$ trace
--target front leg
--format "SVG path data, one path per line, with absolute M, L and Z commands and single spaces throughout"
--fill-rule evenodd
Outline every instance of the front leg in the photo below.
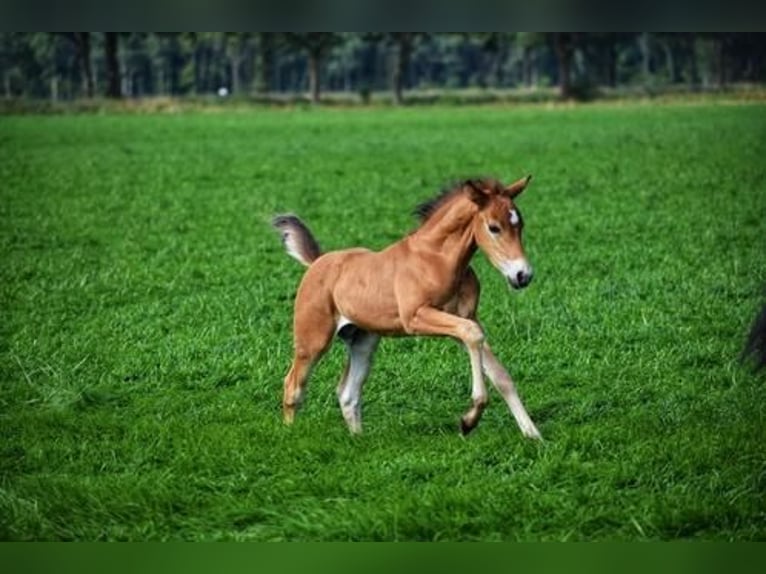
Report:
M 494 355 L 486 341 L 483 342 L 482 349 L 482 364 L 484 371 L 495 387 L 502 395 L 523 434 L 527 437 L 542 440 L 540 433 L 526 411 L 517 392 L 514 382 L 507 371 Z M 476 312 L 479 300 L 480 290 L 480 285 L 475 273 L 472 268 L 468 267 L 455 299 L 452 303 L 459 316 L 476 320 Z
M 407 333 L 417 335 L 436 335 L 449 336 L 460 340 L 465 346 L 469 354 L 472 374 L 472 406 L 461 419 L 461 429 L 464 434 L 468 434 L 478 423 L 487 404 L 487 393 L 482 374 L 482 348 L 484 340 L 483 331 L 477 322 L 450 314 L 432 307 L 423 306 L 419 308 L 412 316 L 402 318 Z
M 484 341 L 482 350 L 483 360 L 483 367 L 485 372 L 505 400 L 522 433 L 527 437 L 535 439 L 542 440 L 542 436 L 529 416 L 519 396 L 514 383 L 507 371 L 492 352 L 488 344 Z

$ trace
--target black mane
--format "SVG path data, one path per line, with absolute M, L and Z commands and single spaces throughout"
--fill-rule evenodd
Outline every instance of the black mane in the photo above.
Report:
M 502 188 L 502 186 L 497 180 L 490 178 L 470 178 L 452 184 L 446 187 L 437 195 L 417 205 L 413 213 L 419 219 L 421 224 L 425 222 L 441 207 L 463 192 L 466 187 L 483 188 Z

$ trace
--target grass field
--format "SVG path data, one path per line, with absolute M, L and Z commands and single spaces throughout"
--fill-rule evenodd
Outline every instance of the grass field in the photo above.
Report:
M 736 360 L 766 282 L 766 105 L 426 108 L 395 110 L 265 110 L 203 114 L 0 118 L 0 247 L 2 255 L 0 342 L 0 538 L 6 540 L 423 540 L 766 539 L 766 412 L 763 377 L 753 375 Z M 484 289 L 479 311 L 495 350 L 517 380 L 523 400 L 547 441 L 540 444 L 523 439 L 497 393 L 477 430 L 465 440 L 457 433 L 459 417 L 471 403 L 467 353 L 449 339 L 386 339 L 381 345 L 364 397 L 365 435 L 349 437 L 333 392 L 345 357 L 337 344 L 315 371 L 304 409 L 291 429 L 281 425 L 281 386 L 291 355 L 292 300 L 303 269 L 287 257 L 266 222 L 275 211 L 295 211 L 307 221 L 326 250 L 354 245 L 382 248 L 414 227 L 411 209 L 452 179 L 479 174 L 514 179 L 530 172 L 536 177 L 518 203 L 524 215 L 526 246 L 537 276 L 526 291 L 513 293 L 481 254 L 474 261 Z

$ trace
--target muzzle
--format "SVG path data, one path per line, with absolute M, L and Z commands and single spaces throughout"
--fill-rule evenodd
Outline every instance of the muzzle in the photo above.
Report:
M 533 277 L 533 269 L 525 258 L 518 258 L 503 263 L 500 267 L 502 272 L 511 286 L 515 289 L 521 289 L 529 285 Z

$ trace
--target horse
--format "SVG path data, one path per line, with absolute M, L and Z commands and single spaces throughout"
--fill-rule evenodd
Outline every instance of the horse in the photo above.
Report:
M 487 376 L 504 399 L 523 435 L 535 439 L 542 438 L 522 403 L 511 376 L 492 352 L 477 317 L 480 289 L 478 277 L 470 265 L 473 256 L 479 248 L 515 289 L 525 288 L 533 278 L 533 270 L 525 255 L 522 243 L 523 218 L 514 201 L 529 185 L 531 175 L 507 185 L 490 178 L 464 180 L 417 207 L 421 225 L 400 240 L 377 252 L 362 248 L 352 248 L 324 253 L 308 228 L 295 214 L 276 215 L 271 223 L 279 233 L 287 253 L 307 267 L 295 296 L 293 321 L 294 351 L 292 364 L 284 380 L 283 409 L 284 424 L 291 425 L 304 397 L 306 385 L 312 368 L 329 347 L 335 335 L 342 339 L 348 350 L 347 362 L 337 389 L 339 404 L 350 433 L 356 434 L 362 431 L 361 402 L 362 387 L 369 373 L 372 359 L 381 336 L 448 336 L 462 342 L 469 355 L 472 386 L 472 404 L 461 420 L 460 429 L 465 436 L 476 427 L 487 405 L 488 395 L 483 376 Z

